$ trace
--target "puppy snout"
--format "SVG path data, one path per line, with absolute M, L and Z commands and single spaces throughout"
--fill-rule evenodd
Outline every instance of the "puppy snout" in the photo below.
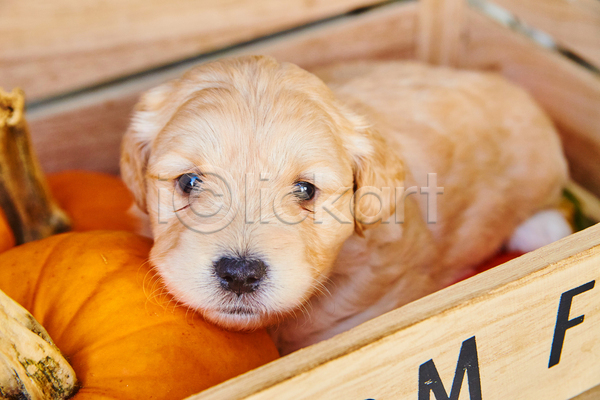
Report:
M 254 260 L 243 258 L 235 258 L 223 257 L 214 264 L 216 273 L 222 287 L 239 295 L 246 293 L 250 293 L 254 291 L 259 287 L 261 282 L 266 275 L 266 267 L 265 263 L 259 260 Z

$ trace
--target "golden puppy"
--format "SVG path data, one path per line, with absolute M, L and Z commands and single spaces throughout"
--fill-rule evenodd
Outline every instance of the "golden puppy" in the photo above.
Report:
M 121 164 L 123 178 L 134 194 L 139 208 L 148 213 L 155 242 L 150 259 L 175 297 L 220 325 L 237 330 L 273 325 L 272 332 L 283 354 L 326 338 L 450 284 L 498 250 L 521 223 L 537 212 L 557 203 L 568 171 L 553 125 L 527 94 L 496 75 L 434 68 L 412 63 L 389 62 L 347 64 L 320 71 L 320 79 L 294 65 L 256 56 L 221 60 L 196 67 L 182 77 L 147 92 L 142 96 L 124 140 Z

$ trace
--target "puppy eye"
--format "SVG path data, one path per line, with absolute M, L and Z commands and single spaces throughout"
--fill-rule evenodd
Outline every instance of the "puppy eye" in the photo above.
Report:
M 309 201 L 313 199 L 316 193 L 316 189 L 314 185 L 308 182 L 303 181 L 299 181 L 294 184 L 294 188 L 292 192 L 300 201 Z
M 177 184 L 183 193 L 187 194 L 191 193 L 193 189 L 198 189 L 202 181 L 198 175 L 189 173 L 188 174 L 184 174 L 177 178 Z

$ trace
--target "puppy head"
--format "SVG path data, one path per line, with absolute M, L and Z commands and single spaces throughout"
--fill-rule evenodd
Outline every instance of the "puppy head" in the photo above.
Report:
M 218 61 L 196 67 L 179 79 L 155 88 L 142 96 L 123 142 L 121 169 L 123 178 L 133 193 L 140 208 L 150 215 L 155 242 L 151 255 L 151 261 L 177 299 L 202 312 L 209 320 L 230 328 L 241 329 L 264 326 L 299 308 L 324 282 L 344 241 L 355 231 L 359 233 L 385 219 L 394 211 L 392 197 L 395 187 L 401 185 L 403 174 L 400 162 L 388 152 L 384 143 L 363 121 L 339 104 L 327 87 L 316 77 L 291 64 L 279 63 L 269 57 L 244 57 Z

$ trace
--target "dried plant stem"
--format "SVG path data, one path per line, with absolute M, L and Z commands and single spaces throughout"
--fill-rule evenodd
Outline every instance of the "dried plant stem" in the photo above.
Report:
M 70 224 L 69 220 L 65 213 L 58 207 L 51 194 L 31 145 L 29 130 L 24 115 L 24 95 L 20 89 L 15 89 L 10 93 L 4 92 L 0 87 L 0 204 L 13 231 L 17 245 L 69 230 Z

